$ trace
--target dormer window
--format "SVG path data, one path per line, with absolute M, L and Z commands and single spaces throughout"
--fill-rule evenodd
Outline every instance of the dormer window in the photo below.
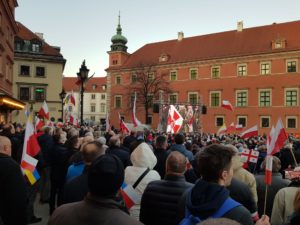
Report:
M 163 53 L 162 53 L 159 58 L 159 62 L 167 62 L 169 60 L 169 56 L 167 54 Z
M 272 41 L 272 49 L 281 49 L 286 47 L 286 41 L 283 39 L 277 39 L 274 41 Z
M 276 50 L 278 48 L 282 48 L 282 42 L 280 41 L 276 41 L 275 46 Z
M 40 41 L 35 39 L 31 41 L 31 51 L 33 52 L 37 52 L 37 53 L 41 52 L 41 47 L 42 45 Z
M 14 47 L 16 51 L 22 51 L 23 50 L 24 42 L 23 40 L 17 37 L 15 37 L 15 43 Z

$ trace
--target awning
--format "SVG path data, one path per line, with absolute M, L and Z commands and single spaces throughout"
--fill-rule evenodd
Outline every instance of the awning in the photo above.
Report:
M 6 94 L 2 93 L 0 93 L 0 107 L 4 109 L 13 110 L 20 110 L 24 109 L 24 108 L 26 104 Z

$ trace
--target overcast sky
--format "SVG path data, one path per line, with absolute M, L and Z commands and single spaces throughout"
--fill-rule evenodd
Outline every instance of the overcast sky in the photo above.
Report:
M 61 51 L 67 62 L 64 72 L 64 76 L 75 76 L 84 58 L 91 74 L 95 72 L 97 76 L 106 76 L 105 70 L 108 66 L 108 53 L 111 43 L 110 39 L 116 32 L 119 9 L 121 13 L 121 23 L 123 34 L 128 40 L 128 52 L 132 53 L 147 43 L 176 39 L 178 31 L 184 31 L 184 37 L 188 37 L 236 29 L 237 21 L 243 20 L 245 28 L 289 21 L 300 20 L 300 0 L 294 0 L 188 0 L 182 1 L 174 0 L 86 0 L 18 0 L 19 5 L 16 9 L 16 20 L 22 23 L 32 31 L 44 33 L 44 38 L 48 44 L 61 47 Z

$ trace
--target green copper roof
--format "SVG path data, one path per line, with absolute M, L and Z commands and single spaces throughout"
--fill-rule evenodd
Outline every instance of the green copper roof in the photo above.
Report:
M 123 43 L 125 45 L 127 43 L 127 39 L 126 37 L 122 35 L 122 29 L 120 23 L 120 15 L 119 13 L 119 17 L 117 29 L 116 28 L 117 34 L 112 37 L 111 39 L 112 43 Z

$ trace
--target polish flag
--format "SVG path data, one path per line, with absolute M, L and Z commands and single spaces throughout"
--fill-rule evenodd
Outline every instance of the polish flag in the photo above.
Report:
M 238 131 L 241 131 L 243 129 L 243 125 L 241 124 L 236 124 L 235 128 L 237 132 Z
M 265 176 L 265 181 L 266 185 L 271 185 L 272 183 L 272 170 L 273 156 L 271 155 L 267 155 L 266 157 L 266 161 Z
M 123 183 L 120 190 L 124 201 L 127 208 L 128 209 L 130 209 L 133 205 L 138 204 L 141 202 L 141 197 L 131 185 L 127 185 L 126 183 Z
M 109 115 L 107 112 L 106 117 L 106 132 L 109 132 L 111 128 L 110 126 Z
M 130 133 L 130 131 L 126 124 L 125 123 L 122 119 L 119 113 L 119 117 L 120 127 L 121 132 L 126 133 Z
M 38 113 L 38 116 L 45 118 L 47 118 L 49 121 L 49 112 L 48 107 L 45 100 L 44 100 L 43 104 L 41 108 Z
M 229 126 L 226 131 L 228 133 L 235 131 L 235 126 L 233 121 Z
M 240 137 L 243 138 L 248 138 L 253 136 L 257 136 L 258 134 L 258 126 L 256 125 L 252 127 L 240 134 Z
M 231 111 L 233 111 L 233 107 L 231 103 L 227 100 L 222 100 L 222 106 L 221 104 L 222 107 Z
M 217 135 L 220 135 L 226 133 L 227 129 L 225 122 L 219 129 L 217 132 Z
M 168 113 L 167 130 L 166 132 L 169 133 L 169 132 L 174 133 L 178 133 L 182 125 L 183 121 L 183 119 L 179 112 L 176 109 L 174 105 L 170 105 L 169 111 Z
M 135 91 L 135 95 L 133 105 L 132 116 L 132 120 L 135 128 L 136 127 L 138 126 L 141 125 L 141 122 L 137 119 L 136 114 L 136 96 L 137 98 L 136 93 Z
M 278 152 L 279 152 L 281 148 L 282 148 L 285 143 L 285 142 L 288 138 L 288 136 L 285 131 L 281 118 L 279 118 L 277 122 L 276 126 L 272 135 L 272 137 L 270 133 L 271 142 L 270 140 L 270 143 L 269 148 L 267 152 L 268 155 L 273 155 Z
M 34 172 L 37 164 L 38 162 L 38 160 L 34 158 L 27 154 L 25 154 L 24 157 L 21 162 L 21 168 L 24 169 L 31 171 L 29 172 Z
M 45 125 L 44 121 L 40 119 L 40 118 L 36 116 L 35 119 L 35 131 L 37 131 L 44 127 Z

